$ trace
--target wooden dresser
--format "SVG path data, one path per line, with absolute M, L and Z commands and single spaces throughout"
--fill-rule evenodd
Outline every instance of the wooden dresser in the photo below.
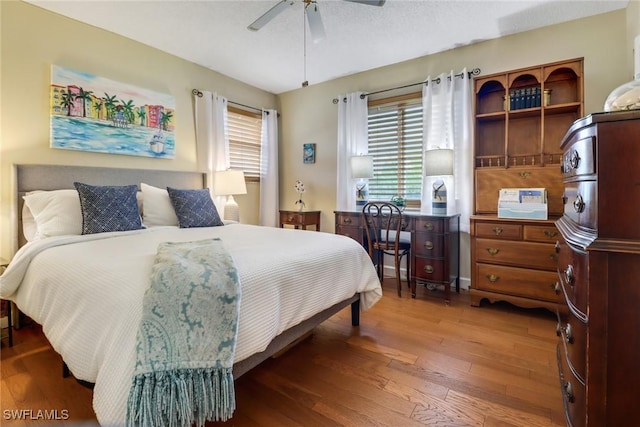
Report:
M 571 126 L 562 141 L 563 158 L 561 167 L 564 184 L 564 215 L 555 223 L 560 233 L 556 249 L 558 256 L 557 277 L 559 301 L 558 312 L 558 365 L 565 410 L 568 425 L 596 427 L 638 425 L 637 397 L 640 393 L 640 333 L 640 218 L 640 112 L 595 113 L 577 121 Z
M 475 204 L 470 226 L 471 244 L 471 304 L 478 307 L 483 299 L 492 302 L 503 300 L 525 308 L 542 307 L 555 311 L 557 300 L 554 292 L 556 261 L 554 245 L 557 238 L 554 223 L 563 213 L 562 193 L 563 189 L 562 176 L 559 170 L 562 154 L 559 143 L 573 122 L 583 116 L 583 61 L 579 58 L 513 70 L 475 78 L 475 148 L 474 157 L 475 179 Z M 498 199 L 501 188 L 546 188 L 547 194 L 548 220 L 508 219 L 498 217 Z

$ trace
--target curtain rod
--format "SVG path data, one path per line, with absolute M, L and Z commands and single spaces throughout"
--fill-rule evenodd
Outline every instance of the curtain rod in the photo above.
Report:
M 234 104 L 240 106 L 254 110 L 260 112 L 265 111 L 269 115 L 269 111 L 260 108 L 254 107 L 240 103 L 234 101 L 228 100 L 228 103 Z M 203 93 L 199 90 L 197 89 L 193 89 L 192 92 L 193 95 L 197 95 L 198 97 L 202 97 Z
M 377 91 L 363 94 L 360 95 L 360 98 L 363 99 L 368 96 L 386 92 L 404 88 L 425 84 L 428 85 L 429 81 L 424 81 L 405 85 Z M 480 74 L 481 70 L 477 67 L 467 73 L 469 78 L 472 76 L 476 76 Z M 431 80 L 431 82 L 438 84 L 441 82 L 439 76 L 438 78 Z M 339 101 L 339 98 L 334 98 L 332 102 L 336 105 Z M 463 72 L 454 75 L 454 77 L 463 77 Z M 343 102 L 346 102 L 346 98 L 347 97 L 343 98 Z M 447 77 L 450 79 L 450 76 Z

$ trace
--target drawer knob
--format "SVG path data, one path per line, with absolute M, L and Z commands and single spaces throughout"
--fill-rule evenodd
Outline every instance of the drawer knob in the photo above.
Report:
M 492 256 L 494 256 L 499 253 L 500 249 L 498 248 L 486 248 L 487 252 Z
M 499 280 L 499 276 L 493 274 L 489 274 L 485 277 L 490 281 L 488 282 L 494 283 L 498 281 Z
M 544 230 L 544 235 L 549 238 L 553 238 L 553 237 L 557 236 L 557 232 L 552 230 Z
M 503 229 L 499 227 L 494 227 L 492 231 L 493 231 L 495 235 L 501 235 L 504 230 Z
M 426 222 L 424 225 L 425 229 L 430 231 L 434 229 L 434 227 L 433 223 L 429 222 Z
M 564 272 L 565 274 L 565 278 L 566 282 L 570 285 L 573 285 L 574 279 L 574 273 L 572 265 L 568 265 Z
M 573 169 L 577 169 L 579 165 L 581 159 L 577 151 L 573 151 L 569 161 L 572 168 Z
M 519 176 L 524 179 L 528 178 L 531 174 L 531 172 L 525 171 L 519 173 Z
M 560 253 L 561 248 L 559 240 L 558 242 L 557 240 L 554 246 L 554 249 L 556 253 Z
M 578 194 L 575 201 L 574 201 L 573 205 L 576 212 L 577 213 L 581 213 L 584 211 L 585 207 L 585 203 L 581 195 Z
M 428 265 L 424 267 L 424 270 L 425 272 L 430 274 L 434 272 L 434 270 L 433 266 L 429 265 Z
M 551 285 L 551 286 L 554 291 L 556 295 L 560 295 L 561 291 L 560 285 L 561 286 L 559 282 L 555 282 L 557 283 Z
M 425 248 L 429 250 L 433 249 L 434 246 L 432 241 L 426 241 L 424 244 Z
M 294 218 L 293 216 L 289 216 L 288 218 L 288 222 L 293 222 Z
M 570 382 L 566 382 L 564 385 L 564 392 L 567 399 L 570 403 L 573 403 L 575 399 L 571 383 Z
M 348 218 L 344 218 L 343 221 L 346 224 L 351 224 L 352 221 L 351 218 L 347 217 Z
M 572 328 L 570 324 L 568 322 L 564 329 L 565 337 L 565 341 L 570 344 L 573 344 L 574 340 L 574 338 L 572 332 Z

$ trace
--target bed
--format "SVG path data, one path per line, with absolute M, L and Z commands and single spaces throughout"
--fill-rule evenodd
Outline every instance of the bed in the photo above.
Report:
M 77 380 L 95 384 L 93 405 L 99 422 L 106 425 L 122 425 L 125 419 L 127 401 L 135 359 L 136 331 L 142 315 L 142 302 L 158 246 L 162 242 L 186 242 L 220 238 L 235 262 L 242 290 L 233 373 L 235 379 L 307 333 L 324 320 L 351 304 L 353 325 L 358 325 L 360 311 L 369 309 L 383 295 L 377 274 L 365 250 L 353 239 L 328 233 L 227 223 L 223 226 L 187 228 L 160 224 L 142 229 L 91 234 L 56 235 L 28 241 L 24 232 L 29 226 L 22 217 L 24 195 L 34 192 L 74 188 L 74 181 L 103 186 L 146 185 L 156 190 L 168 187 L 183 189 L 202 189 L 206 181 L 203 173 L 45 165 L 16 165 L 15 170 L 16 181 L 17 243 L 20 249 L 0 279 L 0 296 L 15 302 L 20 310 L 43 326 L 43 332 Z M 145 211 L 146 192 L 140 201 L 143 224 L 150 211 Z

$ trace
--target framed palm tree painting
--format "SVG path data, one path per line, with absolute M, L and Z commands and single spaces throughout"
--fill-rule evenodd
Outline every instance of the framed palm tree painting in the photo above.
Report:
M 175 158 L 175 100 L 173 96 L 152 91 L 83 72 L 53 65 L 51 75 L 50 98 L 51 127 L 50 146 L 54 148 L 162 158 Z

